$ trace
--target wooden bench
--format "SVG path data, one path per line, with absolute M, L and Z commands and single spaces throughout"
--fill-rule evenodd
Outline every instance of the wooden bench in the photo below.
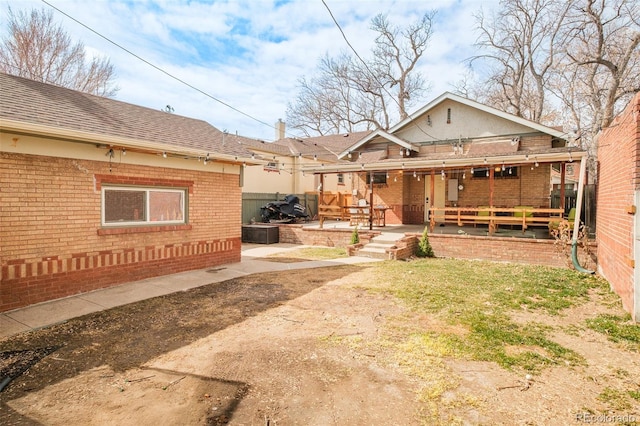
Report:
M 320 228 L 322 228 L 325 220 L 327 219 L 344 220 L 349 218 L 348 211 L 344 208 L 340 206 L 334 205 L 319 205 L 318 210 L 318 215 L 320 224 Z

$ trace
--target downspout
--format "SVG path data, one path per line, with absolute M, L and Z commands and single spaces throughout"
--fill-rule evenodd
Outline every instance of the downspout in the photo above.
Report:
M 584 182 L 586 170 L 587 157 L 583 157 L 581 160 L 577 199 L 576 204 L 576 212 L 574 222 L 574 226 L 572 238 L 571 255 L 573 265 L 578 272 L 593 274 L 596 272 L 584 268 L 580 265 L 577 257 L 578 241 L 578 236 L 580 225 L 581 212 L 584 187 Z

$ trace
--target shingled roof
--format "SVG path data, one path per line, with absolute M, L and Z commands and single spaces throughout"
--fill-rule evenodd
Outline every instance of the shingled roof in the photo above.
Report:
M 251 155 L 242 144 L 229 142 L 227 135 L 205 121 L 186 117 L 89 94 L 0 72 L 0 128 L 5 129 L 34 127 L 40 129 L 59 129 L 62 134 L 73 132 L 80 138 L 91 140 L 91 136 L 113 137 L 128 141 L 134 145 L 148 143 L 173 147 L 178 151 L 183 148 L 246 158 Z

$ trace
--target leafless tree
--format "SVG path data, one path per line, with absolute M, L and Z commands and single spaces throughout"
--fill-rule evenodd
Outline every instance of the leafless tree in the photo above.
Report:
M 552 0 L 515 0 L 501 3 L 502 7 L 495 15 L 487 18 L 482 10 L 476 14 L 477 26 L 480 32 L 477 45 L 484 52 L 469 59 L 470 65 L 481 59 L 489 64 L 490 70 L 487 80 L 489 84 L 487 96 L 492 105 L 518 116 L 538 122 L 542 122 L 547 114 L 546 89 L 547 81 L 557 59 L 559 47 L 564 46 L 567 36 L 562 30 L 571 3 Z
M 500 11 L 491 19 L 486 19 L 481 11 L 478 15 L 478 26 L 481 33 L 478 44 L 485 52 L 470 59 L 472 65 L 488 65 L 490 71 L 474 83 L 467 81 L 459 84 L 459 91 L 478 95 L 477 86 L 481 85 L 486 88 L 480 95 L 480 100 L 503 110 L 549 125 L 561 121 L 568 133 L 575 133 L 580 136 L 579 142 L 591 155 L 591 162 L 596 156 L 598 130 L 610 125 L 614 117 L 640 88 L 640 2 L 636 0 L 569 0 L 562 2 L 547 0 L 512 0 L 502 2 Z
M 432 34 L 432 25 L 435 15 L 433 11 L 425 14 L 418 21 L 403 28 L 392 25 L 384 15 L 378 15 L 371 21 L 371 29 L 377 33 L 371 60 L 365 61 L 356 53 L 355 57 L 344 52 L 334 59 L 327 55 L 320 60 L 316 76 L 310 79 L 303 77 L 299 79 L 299 90 L 294 102 L 289 103 L 287 110 L 287 121 L 291 127 L 302 131 L 308 136 L 367 130 L 377 128 L 388 129 L 394 120 L 406 118 L 408 108 L 421 97 L 428 87 L 422 75 L 415 68 L 424 54 Z
M 21 11 L 15 15 L 9 7 L 8 34 L 0 42 L 0 70 L 10 74 L 16 75 L 106 97 L 113 97 L 118 90 L 113 81 L 115 74 L 113 66 L 107 58 L 97 58 L 87 59 L 83 43 L 79 42 L 74 43 L 62 27 L 54 22 L 52 11 L 34 9 L 29 13 Z
M 571 19 L 567 26 L 567 31 L 572 37 L 567 45 L 565 59 L 558 68 L 565 80 L 571 79 L 573 84 L 561 90 L 556 86 L 556 92 L 565 96 L 572 96 L 572 106 L 588 111 L 591 116 L 590 129 L 584 129 L 595 134 L 599 129 L 610 125 L 617 112 L 616 107 L 621 108 L 632 95 L 640 91 L 640 4 L 635 0 L 579 0 L 574 3 Z

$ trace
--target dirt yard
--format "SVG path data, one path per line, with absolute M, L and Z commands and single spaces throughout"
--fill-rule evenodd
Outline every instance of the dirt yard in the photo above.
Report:
M 601 397 L 605 389 L 640 389 L 640 356 L 608 341 L 606 337 L 579 326 L 586 317 L 602 311 L 621 312 L 596 296 L 558 318 L 532 312 L 535 321 L 555 327 L 555 340 L 581 354 L 588 362 L 580 367 L 554 366 L 531 378 L 490 363 L 427 356 L 417 364 L 405 358 L 391 343 L 398 334 L 426 328 L 436 331 L 443 325 L 429 315 L 412 313 L 391 296 L 363 289 L 360 284 L 375 278 L 373 264 L 271 273 L 226 281 L 93 314 L 34 332 L 22 334 L 0 342 L 4 372 L 33 364 L 0 393 L 1 424 L 90 425 L 228 424 L 239 425 L 374 425 L 459 424 L 533 425 L 594 423 L 597 414 L 607 411 L 620 417 L 599 418 L 617 424 L 640 422 L 640 406 L 620 406 L 615 410 Z M 436 399 L 425 398 L 424 388 L 438 379 L 448 383 L 447 391 Z M 408 366 L 423 368 L 419 374 Z

